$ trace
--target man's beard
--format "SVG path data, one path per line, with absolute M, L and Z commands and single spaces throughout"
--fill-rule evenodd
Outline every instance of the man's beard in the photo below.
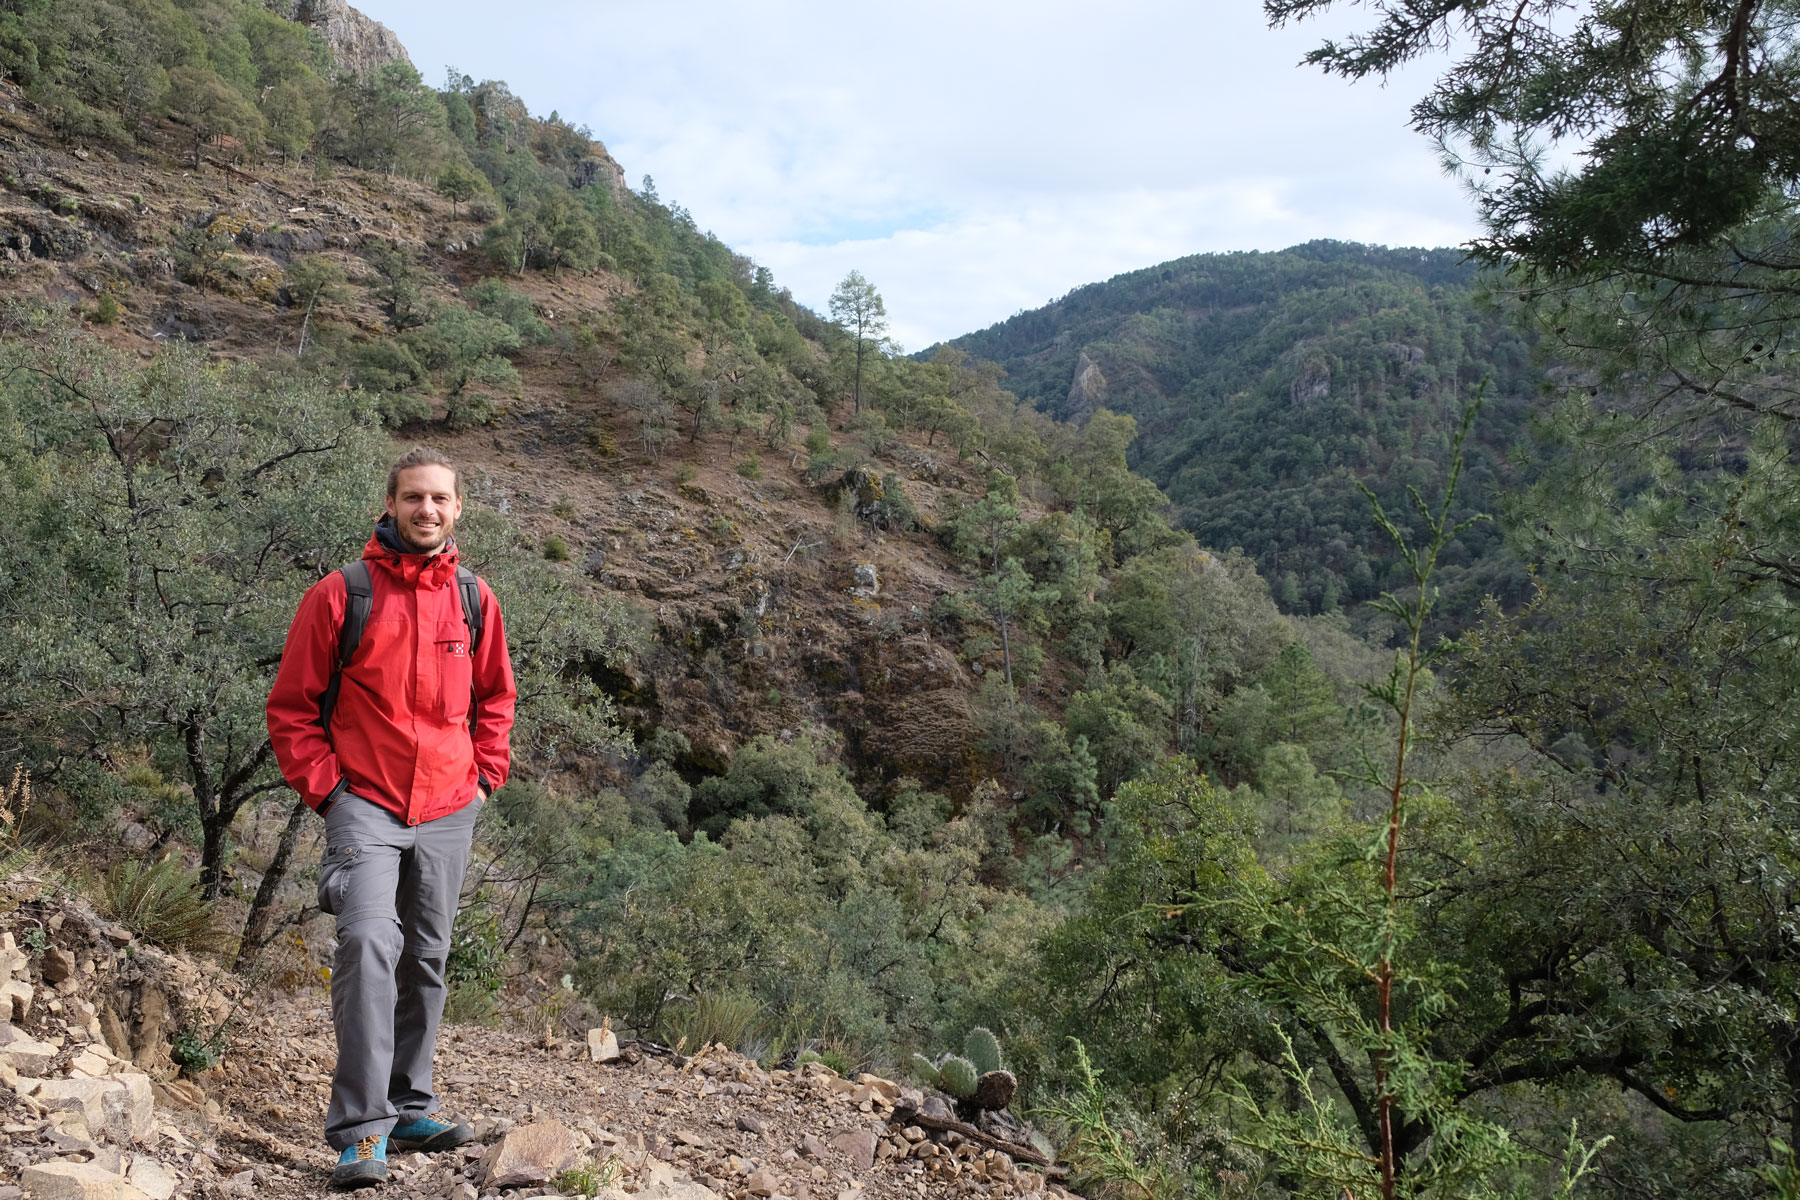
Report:
M 420 554 L 430 554 L 438 551 L 448 544 L 453 527 L 449 525 L 441 525 L 433 531 L 437 539 L 429 543 L 420 543 L 410 536 L 408 530 L 396 523 L 395 531 L 400 540 L 409 552 Z

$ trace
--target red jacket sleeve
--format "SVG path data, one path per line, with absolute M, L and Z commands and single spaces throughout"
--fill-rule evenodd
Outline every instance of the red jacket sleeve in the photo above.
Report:
M 517 691 L 499 605 L 484 579 L 480 585 L 483 624 L 481 637 L 472 666 L 477 715 L 473 736 L 473 752 L 480 785 L 490 794 L 505 784 L 510 773 L 510 734 L 514 721 Z
M 284 777 L 310 807 L 318 810 L 334 799 L 344 783 L 337 757 L 320 724 L 319 699 L 331 682 L 346 605 L 346 594 L 341 574 L 334 572 L 307 590 L 288 632 L 276 678 L 266 705 L 267 723 L 272 747 Z

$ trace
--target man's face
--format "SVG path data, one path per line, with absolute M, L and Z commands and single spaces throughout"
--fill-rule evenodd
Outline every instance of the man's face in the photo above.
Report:
M 452 536 L 455 521 L 461 515 L 461 501 L 456 494 L 454 473 L 448 468 L 436 464 L 406 468 L 399 473 L 394 494 L 387 498 L 386 511 L 393 519 L 400 538 L 416 552 L 431 554 L 440 552 Z

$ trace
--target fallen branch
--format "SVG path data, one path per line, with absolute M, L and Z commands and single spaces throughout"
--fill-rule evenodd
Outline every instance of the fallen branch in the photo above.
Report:
M 1051 1160 L 1032 1147 L 1008 1141 L 989 1134 L 975 1126 L 955 1119 L 933 1116 L 909 1105 L 903 1104 L 896 1107 L 890 1123 L 902 1127 L 909 1124 L 940 1132 L 954 1132 L 988 1147 L 1006 1153 L 1016 1161 L 1027 1162 L 1044 1168 L 1053 1176 L 1066 1175 L 1066 1168 L 1055 1167 Z

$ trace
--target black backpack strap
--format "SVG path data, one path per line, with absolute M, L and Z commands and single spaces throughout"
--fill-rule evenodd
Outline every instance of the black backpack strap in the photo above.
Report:
M 458 566 L 457 571 L 457 582 L 464 619 L 470 635 L 469 648 L 471 657 L 479 645 L 483 630 L 483 616 L 481 608 L 479 579 L 477 575 L 467 568 Z
M 339 693 L 342 672 L 349 664 L 361 641 L 372 610 L 372 577 L 366 561 L 358 560 L 340 569 L 346 591 L 346 604 L 344 620 L 339 632 L 338 652 L 330 681 L 319 700 L 320 724 L 329 739 L 331 718 Z
M 457 586 L 465 623 L 469 632 L 469 655 L 472 660 L 482 637 L 484 620 L 481 607 L 479 577 L 467 568 L 459 566 L 457 570 Z M 472 737 L 478 721 L 478 695 L 472 683 L 469 724 Z

